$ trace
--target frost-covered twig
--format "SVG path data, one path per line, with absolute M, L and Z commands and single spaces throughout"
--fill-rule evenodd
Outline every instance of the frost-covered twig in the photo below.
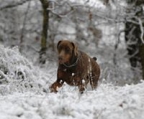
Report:
M 68 17 L 71 13 L 72 15 L 73 10 L 68 11 L 67 13 L 63 14 L 59 14 L 53 11 L 51 12 L 54 14 L 62 18 Z
M 19 2 L 14 3 L 16 2 L 13 3 L 13 2 L 10 4 L 4 6 L 0 8 L 0 10 L 5 10 L 3 9 L 18 7 L 16 6 L 22 5 L 31 0 L 23 0 Z
M 7 82 L 9 82 L 9 78 L 0 70 L 0 75 L 1 75 L 5 78 Z
M 144 43 L 144 32 L 142 20 L 139 18 L 138 19 L 141 32 L 140 38 L 141 38 L 142 43 Z
M 134 16 L 132 17 L 138 21 L 132 20 L 133 19 L 127 20 L 127 21 L 137 25 L 139 25 L 141 33 L 140 38 L 142 43 L 144 43 L 144 32 L 142 20 L 138 17 Z M 131 30 L 132 32 L 130 33 L 134 33 L 133 32 L 136 27 L 133 27 L 133 30 Z M 130 34 L 131 38 L 133 35 L 134 34 Z

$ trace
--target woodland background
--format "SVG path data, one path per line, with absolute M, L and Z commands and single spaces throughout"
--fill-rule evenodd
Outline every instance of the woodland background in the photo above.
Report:
M 144 0 L 0 0 L 0 119 L 80 119 L 144 119 L 144 56 Z M 66 39 L 74 41 L 77 44 L 79 49 L 87 53 L 92 57 L 97 57 L 97 61 L 100 65 L 101 69 L 101 75 L 98 87 L 95 91 L 87 88 L 83 95 L 79 95 L 77 87 L 72 87 L 65 84 L 59 91 L 57 94 L 51 93 L 49 91 L 49 86 L 56 80 L 57 68 L 57 54 L 56 43 L 62 39 Z
M 21 53 L 27 57 L 32 60 L 33 63 L 41 64 L 45 64 L 47 62 L 56 62 L 56 50 L 55 45 L 59 40 L 63 39 L 67 39 L 75 41 L 81 49 L 97 57 L 100 62 L 103 72 L 102 77 L 108 80 L 119 79 L 130 80 L 133 82 L 137 82 L 142 79 L 144 79 L 144 27 L 144 0 L 100 0 L 95 3 L 94 1 L 84 0 L 79 1 L 71 0 L 69 1 L 61 0 L 10 0 L 12 1 L 5 0 L 0 0 L 0 42 L 6 46 L 13 47 L 18 46 Z

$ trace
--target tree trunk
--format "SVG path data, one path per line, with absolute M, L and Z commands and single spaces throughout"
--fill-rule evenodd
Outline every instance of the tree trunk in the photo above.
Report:
M 142 72 L 142 76 L 144 80 L 144 45 L 143 43 L 140 47 L 140 51 L 139 49 L 141 60 Z
M 47 9 L 49 5 L 47 0 L 40 0 L 41 4 L 42 4 L 43 12 L 43 25 L 41 39 L 41 48 L 39 54 L 39 62 L 43 64 L 45 64 L 46 60 L 46 56 L 47 44 L 48 28 L 49 20 L 49 11 Z

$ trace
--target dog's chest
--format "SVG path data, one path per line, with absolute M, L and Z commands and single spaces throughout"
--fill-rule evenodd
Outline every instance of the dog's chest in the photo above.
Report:
M 63 68 L 63 73 L 66 74 L 64 75 L 69 77 L 67 78 L 73 78 L 77 76 L 80 77 L 80 73 L 78 72 L 76 71 L 78 70 L 73 69 L 69 69 L 65 68 L 64 70 Z
M 82 78 L 81 75 L 82 74 L 75 69 L 71 69 L 63 68 L 65 69 L 61 70 L 62 75 L 61 76 L 63 77 L 61 77 L 67 84 L 72 85 L 79 85 L 80 82 Z

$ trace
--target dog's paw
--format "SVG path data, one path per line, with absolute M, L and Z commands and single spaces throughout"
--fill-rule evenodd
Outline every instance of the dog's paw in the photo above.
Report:
M 49 87 L 50 93 L 56 93 L 59 92 L 55 89 L 57 88 Z
M 84 93 L 85 89 L 84 87 L 80 87 L 79 89 L 79 93 L 82 94 Z

